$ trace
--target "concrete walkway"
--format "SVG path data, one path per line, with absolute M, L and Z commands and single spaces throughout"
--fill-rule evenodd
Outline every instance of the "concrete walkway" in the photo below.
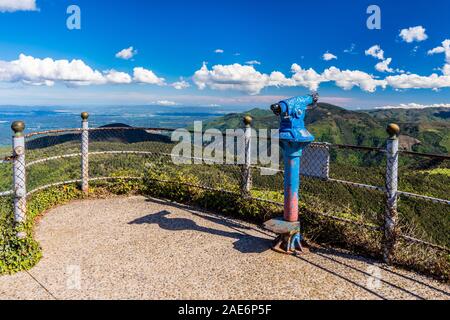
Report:
M 0 299 L 6 299 L 437 299 L 450 299 L 449 286 L 409 272 L 391 268 L 335 250 L 317 249 L 308 255 L 297 257 L 278 254 L 268 249 L 273 236 L 253 225 L 231 220 L 162 201 L 137 196 L 128 198 L 118 198 L 72 202 L 48 212 L 38 225 L 36 235 L 43 248 L 43 258 L 37 266 L 28 272 L 24 272 L 11 276 L 0 277 Z

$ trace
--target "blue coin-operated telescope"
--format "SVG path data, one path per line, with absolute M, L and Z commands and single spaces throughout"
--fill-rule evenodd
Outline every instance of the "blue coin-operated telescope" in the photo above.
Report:
M 300 177 L 300 167 L 302 152 L 304 148 L 314 141 L 314 136 L 306 129 L 304 120 L 308 108 L 316 105 L 318 100 L 318 93 L 296 97 L 281 101 L 271 106 L 271 110 L 280 118 L 280 125 L 279 134 L 280 144 L 283 151 L 284 165 L 284 214 L 283 218 L 277 218 L 270 220 L 265 223 L 265 227 L 279 235 L 275 241 L 274 250 L 286 253 L 296 253 L 305 251 L 301 243 L 303 239 L 300 233 L 300 225 L 298 212 Z

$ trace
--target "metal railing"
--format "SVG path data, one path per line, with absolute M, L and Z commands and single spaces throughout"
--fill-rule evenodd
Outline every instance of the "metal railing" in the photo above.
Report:
M 2 160 L 2 164 L 12 164 L 13 189 L 0 192 L 0 196 L 14 196 L 14 219 L 17 224 L 25 223 L 27 215 L 27 198 L 39 191 L 56 186 L 78 183 L 84 194 L 89 194 L 89 182 L 116 179 L 143 180 L 145 170 L 152 170 L 160 165 L 167 166 L 172 158 L 181 156 L 172 152 L 173 145 L 169 136 L 174 130 L 161 128 L 111 127 L 89 128 L 87 113 L 83 113 L 81 128 L 54 130 L 24 134 L 24 124 L 18 121 L 13 124 L 12 156 Z M 389 137 L 386 142 L 386 148 L 376 148 L 355 146 L 313 143 L 310 148 L 324 150 L 328 159 L 325 166 L 320 168 L 321 175 L 314 177 L 312 182 L 304 182 L 310 188 L 320 184 L 337 184 L 344 188 L 377 192 L 378 202 L 372 215 L 380 213 L 382 218 L 378 224 L 353 219 L 324 210 L 314 211 L 319 215 L 345 223 L 354 224 L 372 230 L 380 231 L 383 235 L 382 250 L 384 261 L 390 264 L 396 242 L 401 240 L 418 243 L 450 253 L 448 247 L 399 232 L 398 198 L 402 197 L 449 206 L 450 200 L 440 197 L 399 190 L 399 156 L 403 154 L 411 157 L 420 156 L 449 162 L 450 156 L 442 155 L 416 154 L 412 152 L 399 150 L 398 132 L 391 128 Z M 283 170 L 265 168 L 253 163 L 251 159 L 252 134 L 251 121 L 247 119 L 243 130 L 244 152 L 244 162 L 238 165 L 220 164 L 220 170 L 211 171 L 216 164 L 213 159 L 187 157 L 211 168 L 190 170 L 196 172 L 196 182 L 180 181 L 176 178 L 162 175 L 152 180 L 169 183 L 178 183 L 204 189 L 232 193 L 239 196 L 282 206 L 282 201 L 270 197 L 260 196 L 266 192 L 281 191 Z M 28 171 L 35 167 L 46 164 L 51 165 L 57 160 L 72 165 L 75 158 L 79 161 L 79 168 L 69 167 L 71 175 L 61 181 L 56 176 L 56 181 L 41 181 L 34 183 L 37 176 L 27 177 Z M 360 176 L 362 181 L 352 181 L 336 174 L 338 165 L 347 163 L 349 159 L 338 161 L 341 151 L 346 157 L 351 152 L 362 152 L 361 158 L 374 165 L 364 167 Z M 319 192 L 306 190 L 305 200 L 312 203 L 320 198 Z M 277 171 L 275 175 L 265 178 L 257 176 L 254 171 L 261 169 Z M 109 165 L 121 167 L 115 172 L 108 171 L 108 165 L 100 157 L 115 157 Z M 364 175 L 364 170 L 379 170 L 373 175 Z M 132 157 L 122 163 L 120 157 L 124 156 Z M 25 155 L 30 156 L 30 161 L 26 164 Z M 136 158 L 145 156 L 147 161 Z M 33 182 L 27 191 L 28 182 Z M 330 164 L 330 154 L 334 162 Z M 367 177 L 376 177 L 373 181 Z M 313 158 L 310 162 L 315 165 Z

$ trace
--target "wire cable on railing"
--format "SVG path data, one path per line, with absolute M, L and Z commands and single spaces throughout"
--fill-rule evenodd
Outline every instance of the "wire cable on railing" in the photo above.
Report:
M 398 191 L 397 194 L 403 196 L 420 199 L 433 202 L 436 203 L 440 203 L 450 205 L 450 201 L 442 199 L 429 196 L 426 196 L 412 193 L 400 191 Z
M 412 242 L 425 245 L 436 249 L 450 253 L 450 249 L 446 247 L 438 245 L 422 240 L 409 236 L 400 234 L 399 236 L 406 241 Z
M 0 197 L 13 195 L 14 193 L 14 191 L 13 190 L 9 190 L 9 191 L 0 192 Z
M 26 165 L 27 168 L 34 165 L 50 161 L 66 158 L 77 157 L 81 156 L 81 153 L 73 153 L 75 154 L 70 154 L 45 158 L 29 162 Z
M 381 191 L 385 192 L 385 188 L 383 187 L 370 185 L 366 184 L 358 183 L 342 180 L 331 178 L 327 181 L 348 185 L 355 187 L 373 190 Z
M 400 150 L 399 153 L 402 154 L 417 156 L 433 158 L 438 159 L 446 160 L 450 160 L 450 155 L 438 154 L 434 154 L 422 153 L 410 151 L 404 150 Z

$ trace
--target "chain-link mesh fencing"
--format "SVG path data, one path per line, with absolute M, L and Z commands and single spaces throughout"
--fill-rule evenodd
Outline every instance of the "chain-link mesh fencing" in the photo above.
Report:
M 406 153 L 400 153 L 399 162 L 399 196 L 398 203 L 399 223 L 399 228 L 404 240 L 419 243 L 423 241 L 442 247 L 450 248 L 450 192 L 449 188 L 450 184 L 450 157 L 440 156 L 424 155 L 404 152 Z
M 174 147 L 179 143 L 171 139 L 172 130 L 164 130 L 124 127 L 126 128 L 112 128 L 90 129 L 89 134 L 89 179 L 99 179 L 103 177 L 117 177 L 148 178 L 154 180 L 183 183 L 183 181 L 202 187 L 220 190 L 237 191 L 241 185 L 242 175 L 242 168 L 238 165 L 224 164 L 225 151 L 217 149 L 213 159 L 196 155 L 195 147 L 186 147 L 182 153 L 173 153 Z
M 7 146 L 0 146 L 0 256 L 7 252 L 7 247 L 9 244 L 10 235 L 13 227 L 13 202 L 12 179 L 13 175 L 12 162 L 12 149 L 11 145 Z
M 81 180 L 80 164 L 81 158 L 81 130 L 77 129 L 68 129 L 66 130 L 57 130 L 33 133 L 25 135 L 26 159 L 26 169 L 27 193 L 30 194 L 45 187 L 66 181 Z
M 0 196 L 7 196 L 11 192 L 12 188 L 12 176 L 13 178 L 12 171 L 12 150 L 11 146 L 1 146 L 0 149 Z

